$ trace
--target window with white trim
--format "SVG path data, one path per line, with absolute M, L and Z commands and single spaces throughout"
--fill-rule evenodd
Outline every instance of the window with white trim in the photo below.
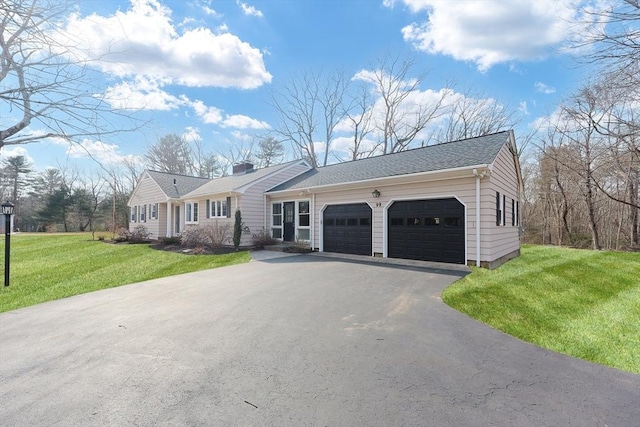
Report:
M 227 217 L 227 199 L 222 199 L 220 200 L 214 200 L 210 201 L 210 217 L 214 218 L 221 217 Z
M 503 194 L 502 201 L 502 225 L 504 226 L 508 225 L 506 223 L 506 205 L 507 207 L 506 199 L 506 195 Z
M 151 214 L 150 212 L 151 219 L 158 219 L 158 203 L 154 203 L 156 204 L 151 205 Z
M 131 222 L 136 222 L 137 218 L 137 206 L 131 206 Z
M 185 205 L 185 222 L 188 223 L 198 223 L 198 211 L 199 206 L 198 202 L 186 202 Z
M 505 197 L 503 196 L 498 192 L 496 192 L 496 224 L 497 226 L 501 226 L 505 225 L 504 220 L 505 222 L 505 217 L 504 212 L 505 208 L 504 203 Z
M 142 205 L 139 210 L 140 216 L 140 222 L 146 222 L 146 205 Z
M 309 200 L 305 201 L 298 201 L 297 205 L 298 211 L 298 220 L 297 239 L 306 241 L 310 240 L 310 217 Z
M 282 238 L 282 203 L 273 203 L 272 206 L 272 237 L 278 239 Z

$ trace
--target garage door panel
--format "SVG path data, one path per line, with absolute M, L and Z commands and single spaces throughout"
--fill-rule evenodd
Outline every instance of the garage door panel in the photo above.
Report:
M 464 215 L 464 206 L 455 199 L 441 199 L 402 201 L 395 202 L 388 210 L 388 257 L 444 262 L 464 263 L 465 238 Z
M 365 203 L 357 203 L 359 204 L 339 205 L 332 205 L 325 208 L 323 215 L 323 251 L 330 252 L 369 255 L 372 253 L 372 215 L 371 208 Z

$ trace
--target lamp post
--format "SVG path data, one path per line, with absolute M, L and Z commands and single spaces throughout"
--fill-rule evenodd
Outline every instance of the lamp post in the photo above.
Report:
M 2 213 L 5 217 L 5 257 L 4 286 L 7 287 L 9 286 L 9 282 L 10 260 L 10 246 L 11 224 L 11 216 L 14 211 L 14 204 L 8 201 L 6 201 L 1 205 Z

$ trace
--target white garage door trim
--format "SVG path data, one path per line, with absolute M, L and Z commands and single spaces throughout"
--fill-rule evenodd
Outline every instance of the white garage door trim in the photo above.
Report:
M 352 200 L 354 201 L 331 203 L 325 203 L 318 212 L 319 223 L 319 231 L 318 235 L 319 245 L 319 251 L 324 253 L 324 227 L 323 223 L 324 219 L 324 212 L 326 208 L 330 206 L 341 205 L 362 204 L 366 204 L 370 207 L 371 211 L 372 221 L 371 233 L 372 249 L 372 254 L 373 256 L 374 241 L 373 239 L 375 231 L 375 210 L 370 202 L 363 200 Z
M 464 249 L 464 264 L 468 264 L 468 220 L 467 222 L 468 209 L 467 204 L 457 196 L 452 194 L 437 194 L 439 195 L 417 196 L 402 198 L 396 198 L 390 199 L 384 207 L 383 212 L 383 219 L 382 224 L 383 230 L 383 257 L 388 259 L 388 209 L 392 206 L 394 202 L 399 201 L 428 200 L 450 198 L 456 199 L 464 208 L 464 226 L 465 230 Z

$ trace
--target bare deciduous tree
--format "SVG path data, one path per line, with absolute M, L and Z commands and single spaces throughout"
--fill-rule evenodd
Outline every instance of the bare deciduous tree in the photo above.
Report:
M 586 22 L 591 30 L 576 46 L 581 47 L 594 44 L 595 49 L 591 50 L 585 59 L 595 62 L 613 65 L 614 69 L 622 70 L 629 65 L 634 65 L 633 69 L 637 71 L 637 66 L 640 62 L 640 30 L 637 25 L 640 20 L 640 2 L 636 0 L 624 0 L 612 4 L 600 3 L 607 7 L 603 10 L 588 8 L 582 9 L 589 22 Z M 637 73 L 634 78 L 637 82 Z
M 343 102 L 349 83 L 342 73 L 336 71 L 329 74 L 307 72 L 291 79 L 280 92 L 273 92 L 271 99 L 271 104 L 279 116 L 280 122 L 274 131 L 282 140 L 291 143 L 296 153 L 309 160 L 314 167 L 327 165 L 336 127 L 344 116 Z
M 355 160 L 370 157 L 376 154 L 376 144 L 369 141 L 368 138 L 373 132 L 373 111 L 374 101 L 369 88 L 365 85 L 361 85 L 356 88 L 355 94 L 351 96 L 351 101 L 345 110 L 344 117 L 352 132 L 352 143 L 347 148 L 349 155 L 349 160 Z
M 66 1 L 44 0 L 3 0 L 0 4 L 0 109 L 3 117 L 0 126 L 0 146 L 29 143 L 48 138 L 60 138 L 70 142 L 75 142 L 88 137 L 102 138 L 107 135 L 127 130 L 116 125 L 116 118 L 131 118 L 127 113 L 112 109 L 106 101 L 96 94 L 103 91 L 93 86 L 95 72 L 73 54 L 81 47 L 79 35 L 65 34 L 62 22 L 68 9 Z
M 515 110 L 503 105 L 496 99 L 470 91 L 453 96 L 445 118 L 445 127 L 435 138 L 437 142 L 445 142 L 482 136 L 514 128 L 520 122 Z
M 420 85 L 427 74 L 423 72 L 416 77 L 412 77 L 414 65 L 413 61 L 388 54 L 381 57 L 377 62 L 372 65 L 373 70 L 359 73 L 358 78 L 372 85 L 375 93 L 378 97 L 374 106 L 373 121 L 379 140 L 380 150 L 383 154 L 387 154 L 406 150 L 417 136 L 426 128 L 428 124 L 443 114 L 442 107 L 449 91 L 445 90 L 430 93 L 431 99 L 426 99 L 425 94 L 420 91 Z

